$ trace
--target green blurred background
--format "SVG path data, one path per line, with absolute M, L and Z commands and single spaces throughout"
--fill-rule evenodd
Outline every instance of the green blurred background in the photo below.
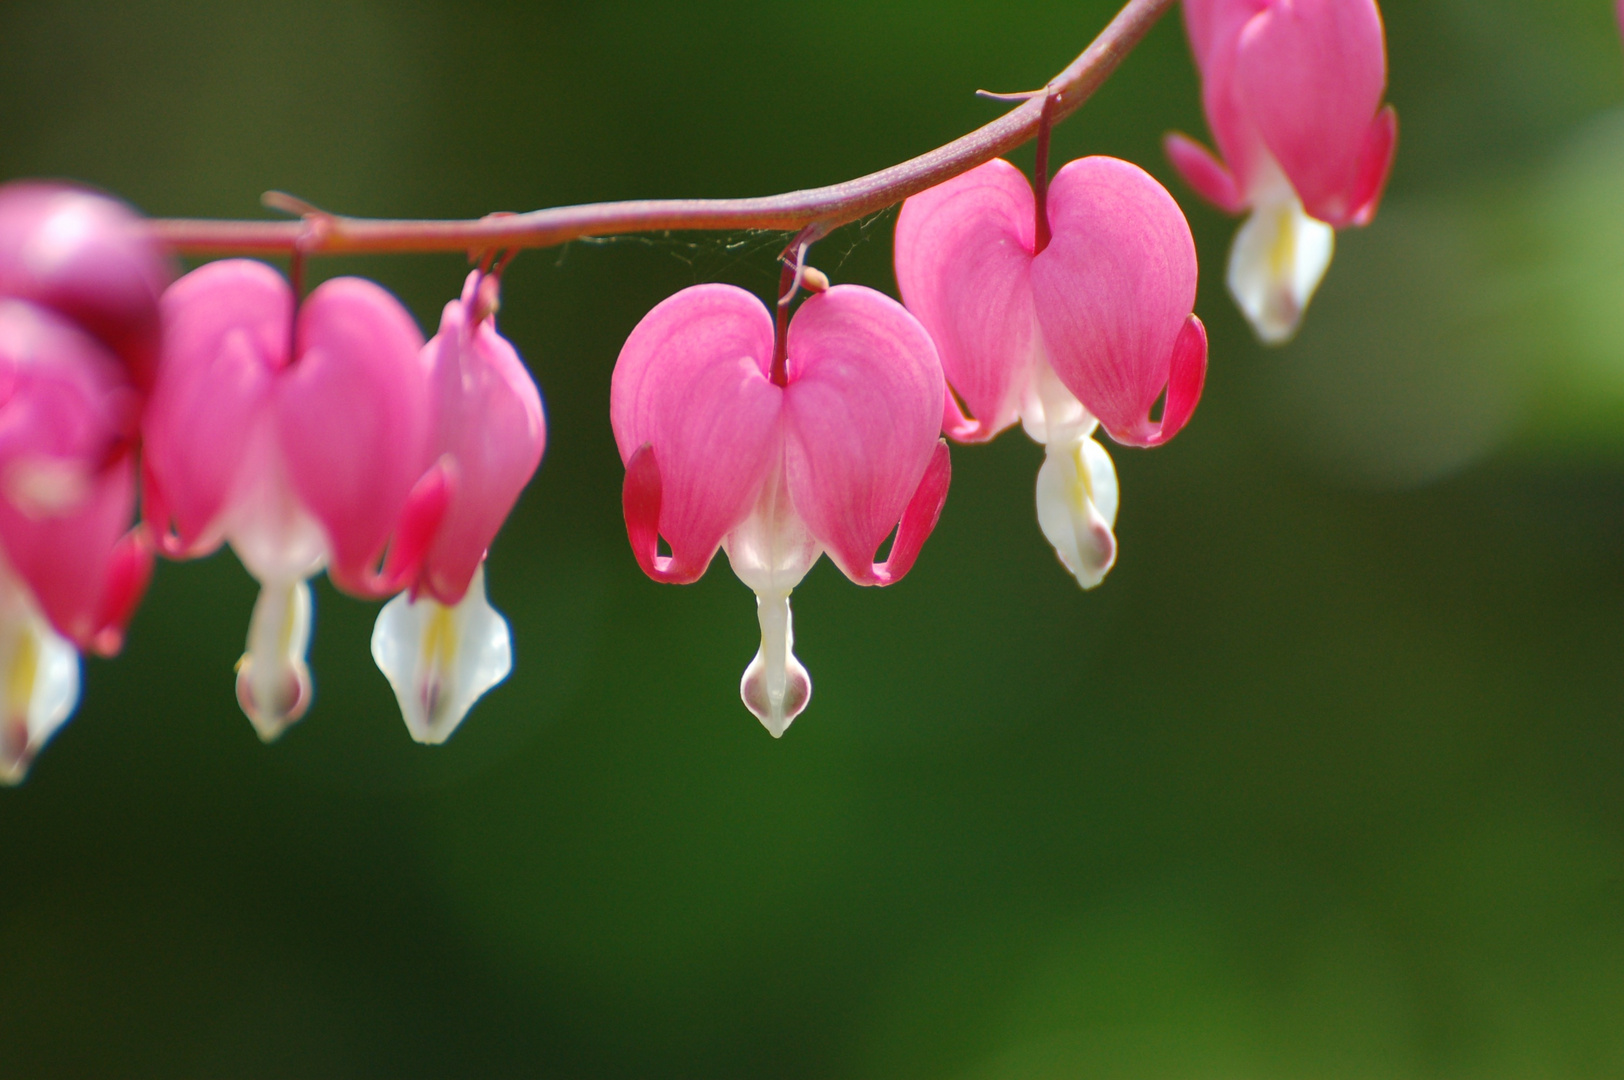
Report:
M 88 664 L 83 706 L 18 791 L 0 791 L 0 1075 L 972 1078 L 1618 1077 L 1624 1062 L 1624 63 L 1609 0 L 1390 0 L 1385 9 L 1402 144 L 1387 203 L 1372 228 L 1347 234 L 1300 339 L 1273 353 L 1257 346 L 1221 286 L 1232 222 L 1194 202 L 1160 157 L 1164 130 L 1206 134 L 1180 23 L 1168 19 L 1055 139 L 1058 156 L 1117 153 L 1160 175 L 1187 209 L 1204 263 L 1198 309 L 1213 335 L 1207 395 L 1187 433 L 1157 452 L 1119 449 L 1121 562 L 1101 589 L 1079 593 L 1035 528 L 1031 493 L 1041 453 L 1018 433 L 954 453 L 955 482 L 940 526 L 906 582 L 860 591 L 824 561 L 797 593 L 798 649 L 818 685 L 812 708 L 776 743 L 738 703 L 736 680 L 756 647 L 752 599 L 719 559 L 703 583 L 674 589 L 644 579 L 625 545 L 606 398 L 617 347 L 643 312 L 679 286 L 719 279 L 770 292 L 778 235 L 633 238 L 523 255 L 509 272 L 503 323 L 544 387 L 552 430 L 547 460 L 491 555 L 491 593 L 514 625 L 517 668 L 441 750 L 411 744 L 366 649 L 375 607 L 319 590 L 313 712 L 275 747 L 260 746 L 231 692 L 254 589 L 232 556 L 161 568 L 122 660 Z M 258 193 L 281 187 L 336 211 L 449 217 L 613 197 L 761 194 L 842 180 L 928 149 L 997 115 L 971 91 L 1039 86 L 1106 23 L 1111 1 L 704 3 L 292 0 L 260 5 L 9 0 L 0 8 L 0 176 L 69 176 L 114 190 L 154 215 L 259 216 Z M 465 270 L 455 256 L 320 261 L 317 275 L 366 272 L 399 292 L 430 331 Z M 892 290 L 889 213 L 824 241 L 813 260 L 835 278 Z

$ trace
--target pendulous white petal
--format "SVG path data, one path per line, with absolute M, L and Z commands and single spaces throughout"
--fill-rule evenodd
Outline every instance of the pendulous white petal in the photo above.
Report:
M 1308 304 L 1329 266 L 1335 246 L 1335 229 L 1307 215 L 1288 186 L 1260 202 L 1236 234 L 1228 264 L 1227 281 L 1230 292 L 1263 344 L 1281 345 L 1295 335 Z
M 452 734 L 478 699 L 508 676 L 512 668 L 511 634 L 506 620 L 487 602 L 483 564 L 479 565 L 462 600 L 454 606 L 443 605 L 425 596 L 413 601 L 407 592 L 397 595 L 380 611 L 371 641 L 372 657 L 392 686 L 410 734 L 419 744 L 441 744 Z
M 1057 556 L 1085 590 L 1099 585 L 1114 563 L 1117 545 L 1112 531 L 1118 506 L 1118 487 L 1114 468 L 1104 447 L 1086 435 L 1068 443 L 1050 444 L 1036 484 L 1037 514 L 1042 531 L 1056 551 Z
M 724 545 L 735 574 L 756 593 L 761 645 L 741 680 L 741 699 L 774 737 L 780 737 L 810 700 L 811 682 L 806 669 L 793 654 L 793 631 L 789 596 L 820 555 L 820 548 L 793 507 L 781 465 L 768 474 L 751 514 L 728 535 Z
M 80 686 L 79 655 L 71 643 L 56 633 L 14 581 L 0 584 L 0 659 L 0 762 L 0 784 L 12 785 L 21 782 L 38 752 L 70 716 L 77 704 Z
M 272 742 L 307 711 L 314 691 L 306 659 L 310 639 L 313 602 L 308 580 L 263 581 L 251 618 L 245 655 L 238 661 L 236 686 L 239 703 L 263 741 Z

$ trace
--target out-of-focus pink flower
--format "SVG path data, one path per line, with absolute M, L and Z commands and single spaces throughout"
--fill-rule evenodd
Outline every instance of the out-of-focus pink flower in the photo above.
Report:
M 147 515 L 168 554 L 197 557 L 227 541 L 261 585 L 237 682 L 239 701 L 263 738 L 272 740 L 307 709 L 312 691 L 305 659 L 312 613 L 308 579 L 325 567 L 337 587 L 373 598 L 394 593 L 416 568 L 393 557 L 381 572 L 376 568 L 397 525 L 407 534 L 433 531 L 413 521 L 434 519 L 444 509 L 444 494 L 434 483 L 417 484 L 432 460 L 433 413 L 421 334 L 405 309 L 381 287 L 359 278 L 337 278 L 318 286 L 297 310 L 289 284 L 273 268 L 247 259 L 210 263 L 177 281 L 163 296 L 164 350 L 144 422 Z
M 76 188 L 32 182 L 0 186 L 0 551 L 0 782 L 17 783 L 45 742 L 72 713 L 79 692 L 79 650 L 114 654 L 150 576 L 152 551 L 144 533 L 131 527 L 135 503 L 134 443 L 142 398 L 136 382 L 149 374 L 157 342 L 157 297 L 169 271 L 164 257 L 146 239 L 133 212 L 110 198 Z
M 160 328 L 157 302 L 173 276 L 172 265 L 162 251 L 147 238 L 142 220 L 124 204 L 93 192 L 69 186 L 22 180 L 0 187 L 0 295 L 26 300 L 51 309 L 98 340 L 125 363 L 131 380 L 142 390 L 149 388 L 157 364 Z
M 1165 145 L 1173 164 L 1198 193 L 1228 213 L 1252 212 L 1235 239 L 1228 270 L 1229 289 L 1263 341 L 1274 344 L 1291 338 L 1331 259 L 1335 229 L 1366 224 L 1373 218 L 1391 166 L 1396 140 L 1396 113 L 1381 103 L 1387 77 L 1382 22 L 1374 0 L 1184 0 L 1185 21 L 1203 83 L 1203 106 L 1222 160 L 1182 134 L 1170 134 Z
M 1206 332 L 1192 312 L 1197 282 L 1196 254 L 1188 226 L 1172 197 L 1142 169 L 1113 158 L 1093 157 L 1070 162 L 1058 172 L 1048 190 L 1047 216 L 1053 238 L 1040 252 L 1036 247 L 1036 208 L 1032 188 L 1017 168 L 1002 159 L 990 162 L 905 201 L 896 227 L 895 266 L 902 297 L 936 342 L 947 381 L 970 411 L 967 417 L 951 393 L 946 398 L 943 430 L 959 441 L 985 441 L 1020 419 L 1031 437 L 1048 448 L 1036 491 L 1040 525 L 1063 563 L 1085 589 L 1100 583 L 1114 561 L 1117 482 L 1106 450 L 1090 436 L 1099 424 L 1119 443 L 1158 446 L 1184 427 L 1199 400 L 1206 367 Z M 1159 421 L 1150 418 L 1158 398 L 1166 398 Z
M 416 566 L 406 589 L 380 612 L 372 640 L 372 655 L 393 686 L 411 735 L 422 743 L 439 743 L 448 738 L 477 699 L 509 674 L 513 658 L 507 621 L 486 601 L 483 565 L 486 551 L 542 458 L 546 434 L 541 395 L 512 345 L 497 332 L 494 316 L 498 278 L 475 271 L 469 275 L 460 298 L 445 305 L 439 332 L 423 349 L 436 416 L 434 446 L 438 459 L 420 490 L 438 484 L 445 503 L 432 535 L 396 536 L 396 546 L 422 547 L 420 560 L 403 550 L 398 557 Z
M 622 497 L 630 542 L 641 567 L 656 581 L 686 583 L 701 577 L 720 546 L 740 579 L 756 593 L 762 643 L 741 682 L 741 698 L 776 738 L 804 708 L 811 693 L 810 678 L 794 654 L 789 595 L 823 551 L 857 584 L 888 585 L 906 574 L 938 518 L 949 483 L 949 456 L 939 434 L 945 389 L 935 349 L 923 327 L 897 302 L 861 286 L 838 286 L 806 300 L 789 324 L 781 384 L 774 381 L 775 321 L 758 299 L 732 286 L 713 284 L 687 288 L 661 303 L 639 322 L 620 353 L 612 380 L 611 421 L 627 474 Z M 874 555 L 894 528 L 897 533 L 885 563 L 875 564 Z M 657 553 L 662 536 L 672 555 Z

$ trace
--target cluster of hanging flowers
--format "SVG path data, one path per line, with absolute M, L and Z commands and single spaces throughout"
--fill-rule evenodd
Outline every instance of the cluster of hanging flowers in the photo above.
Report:
M 496 331 L 500 268 L 481 263 L 426 342 L 409 312 L 380 285 L 354 277 L 329 280 L 305 296 L 269 264 L 233 257 L 181 275 L 138 216 L 111 198 L 68 186 L 19 182 L 0 189 L 0 781 L 15 783 L 78 702 L 80 653 L 116 654 L 156 556 L 196 559 L 227 545 L 260 585 L 235 678 L 238 702 L 263 739 L 273 740 L 310 708 L 311 578 L 324 571 L 339 591 L 384 604 L 370 646 L 415 740 L 438 744 L 512 667 L 510 628 L 486 599 L 484 555 L 540 462 L 546 439 L 541 397 L 514 347 Z M 1191 232 L 1174 198 L 1139 166 L 1108 157 L 1083 157 L 1048 175 L 1049 91 L 1045 96 L 1035 183 L 998 158 L 906 199 L 896 225 L 895 269 L 902 302 L 863 286 L 835 285 L 805 262 L 807 242 L 792 244 L 774 307 L 731 285 L 696 285 L 661 302 L 631 331 L 614 369 L 609 418 L 626 471 L 622 502 L 633 556 L 650 578 L 678 584 L 698 580 L 719 550 L 755 597 L 761 642 L 740 683 L 742 701 L 776 738 L 809 704 L 813 682 L 795 654 L 790 594 L 823 553 L 857 585 L 893 585 L 910 570 L 940 516 L 951 480 L 948 441 L 983 443 L 1017 422 L 1046 450 L 1036 483 L 1036 519 L 1062 565 L 1084 589 L 1099 585 L 1115 562 L 1119 485 L 1101 434 L 1126 447 L 1160 446 L 1191 420 L 1207 373 L 1207 333 L 1194 313 L 1198 266 Z M 1230 256 L 1230 290 L 1264 341 L 1288 338 L 1328 263 L 1335 229 L 1370 221 L 1391 162 L 1396 122 L 1379 104 L 1386 77 L 1381 25 L 1373 0 L 1184 0 L 1207 116 L 1224 161 L 1177 134 L 1166 145 L 1177 169 L 1201 195 L 1229 212 L 1251 211 Z

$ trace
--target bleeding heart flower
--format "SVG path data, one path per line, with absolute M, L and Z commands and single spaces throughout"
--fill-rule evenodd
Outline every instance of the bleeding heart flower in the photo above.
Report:
M 18 783 L 45 742 L 72 713 L 79 695 L 79 650 L 115 654 L 151 574 L 152 550 L 143 530 L 131 528 L 135 502 L 134 446 L 142 398 L 137 384 L 149 376 L 158 338 L 157 297 L 169 275 L 168 264 L 128 207 L 104 196 L 64 185 L 27 182 L 0 186 L 0 689 L 0 783 Z
M 960 441 L 985 441 L 1020 419 L 1031 437 L 1048 448 L 1037 486 L 1038 521 L 1061 561 L 1085 589 L 1098 584 L 1114 563 L 1117 481 L 1109 456 L 1091 436 L 1097 425 L 1127 445 L 1153 446 L 1169 440 L 1188 421 L 1200 396 L 1206 365 L 1206 336 L 1193 312 L 1197 274 L 1194 245 L 1182 213 L 1163 187 L 1136 166 L 1112 158 L 1093 157 L 1067 163 L 1048 186 L 1046 217 L 1051 239 L 1038 249 L 1038 208 L 1030 185 L 1015 166 L 997 159 L 906 200 L 899 216 L 895 247 L 896 274 L 904 300 L 935 341 L 948 383 L 971 412 L 969 418 L 949 393 L 942 428 Z M 1165 395 L 1162 416 L 1152 421 L 1153 406 Z
M 626 472 L 623 499 L 629 538 L 641 568 L 656 581 L 684 583 L 699 579 L 721 546 L 739 578 L 756 592 L 762 644 L 740 683 L 743 702 L 777 738 L 810 700 L 811 679 L 794 654 L 789 595 L 823 551 L 858 585 L 890 585 L 907 573 L 940 514 L 950 479 L 949 451 L 938 437 L 945 390 L 936 351 L 923 327 L 896 301 L 861 286 L 838 286 L 805 300 L 790 323 L 781 350 L 775 347 L 774 319 L 757 298 L 733 286 L 711 284 L 687 288 L 656 306 L 635 328 L 619 355 L 612 382 L 611 421 Z M 875 564 L 875 553 L 894 528 L 897 532 L 886 562 Z M 657 554 L 663 536 L 672 555 Z
M 337 587 L 365 598 L 391 595 L 416 568 L 394 555 L 380 574 L 375 568 L 398 524 L 405 533 L 426 531 L 413 521 L 432 520 L 444 507 L 443 493 L 433 482 L 415 486 L 431 462 L 432 410 L 421 334 L 401 304 L 376 284 L 356 278 L 331 279 L 313 291 L 296 312 L 293 290 L 276 270 L 251 260 L 223 260 L 206 265 L 177 281 L 163 296 L 164 348 L 155 388 L 145 416 L 146 511 L 169 554 L 191 558 L 227 542 L 261 585 L 237 679 L 238 700 L 264 740 L 272 740 L 307 710 L 312 690 L 305 658 L 312 616 L 308 579 L 325 567 Z
M 475 270 L 468 277 L 460 299 L 446 304 L 438 334 L 423 348 L 437 417 L 434 448 L 439 458 L 422 490 L 438 484 L 445 502 L 432 535 L 396 536 L 395 545 L 423 546 L 420 560 L 403 551 L 400 558 L 416 566 L 407 588 L 380 612 L 372 639 L 372 655 L 393 686 L 409 730 L 419 743 L 443 743 L 477 699 L 507 676 L 513 660 L 507 621 L 486 601 L 483 564 L 486 551 L 542 458 L 546 435 L 541 395 L 512 345 L 497 332 L 494 319 L 498 279 Z
M 1367 224 L 1374 215 L 1391 166 L 1396 142 L 1396 113 L 1380 106 L 1387 76 L 1381 17 L 1374 0 L 1184 0 L 1185 21 L 1203 84 L 1203 106 L 1223 161 L 1180 133 L 1168 136 L 1165 147 L 1176 169 L 1199 194 L 1229 214 L 1252 211 L 1233 243 L 1227 275 L 1230 291 L 1262 340 L 1273 345 L 1291 338 L 1332 257 L 1336 229 Z

